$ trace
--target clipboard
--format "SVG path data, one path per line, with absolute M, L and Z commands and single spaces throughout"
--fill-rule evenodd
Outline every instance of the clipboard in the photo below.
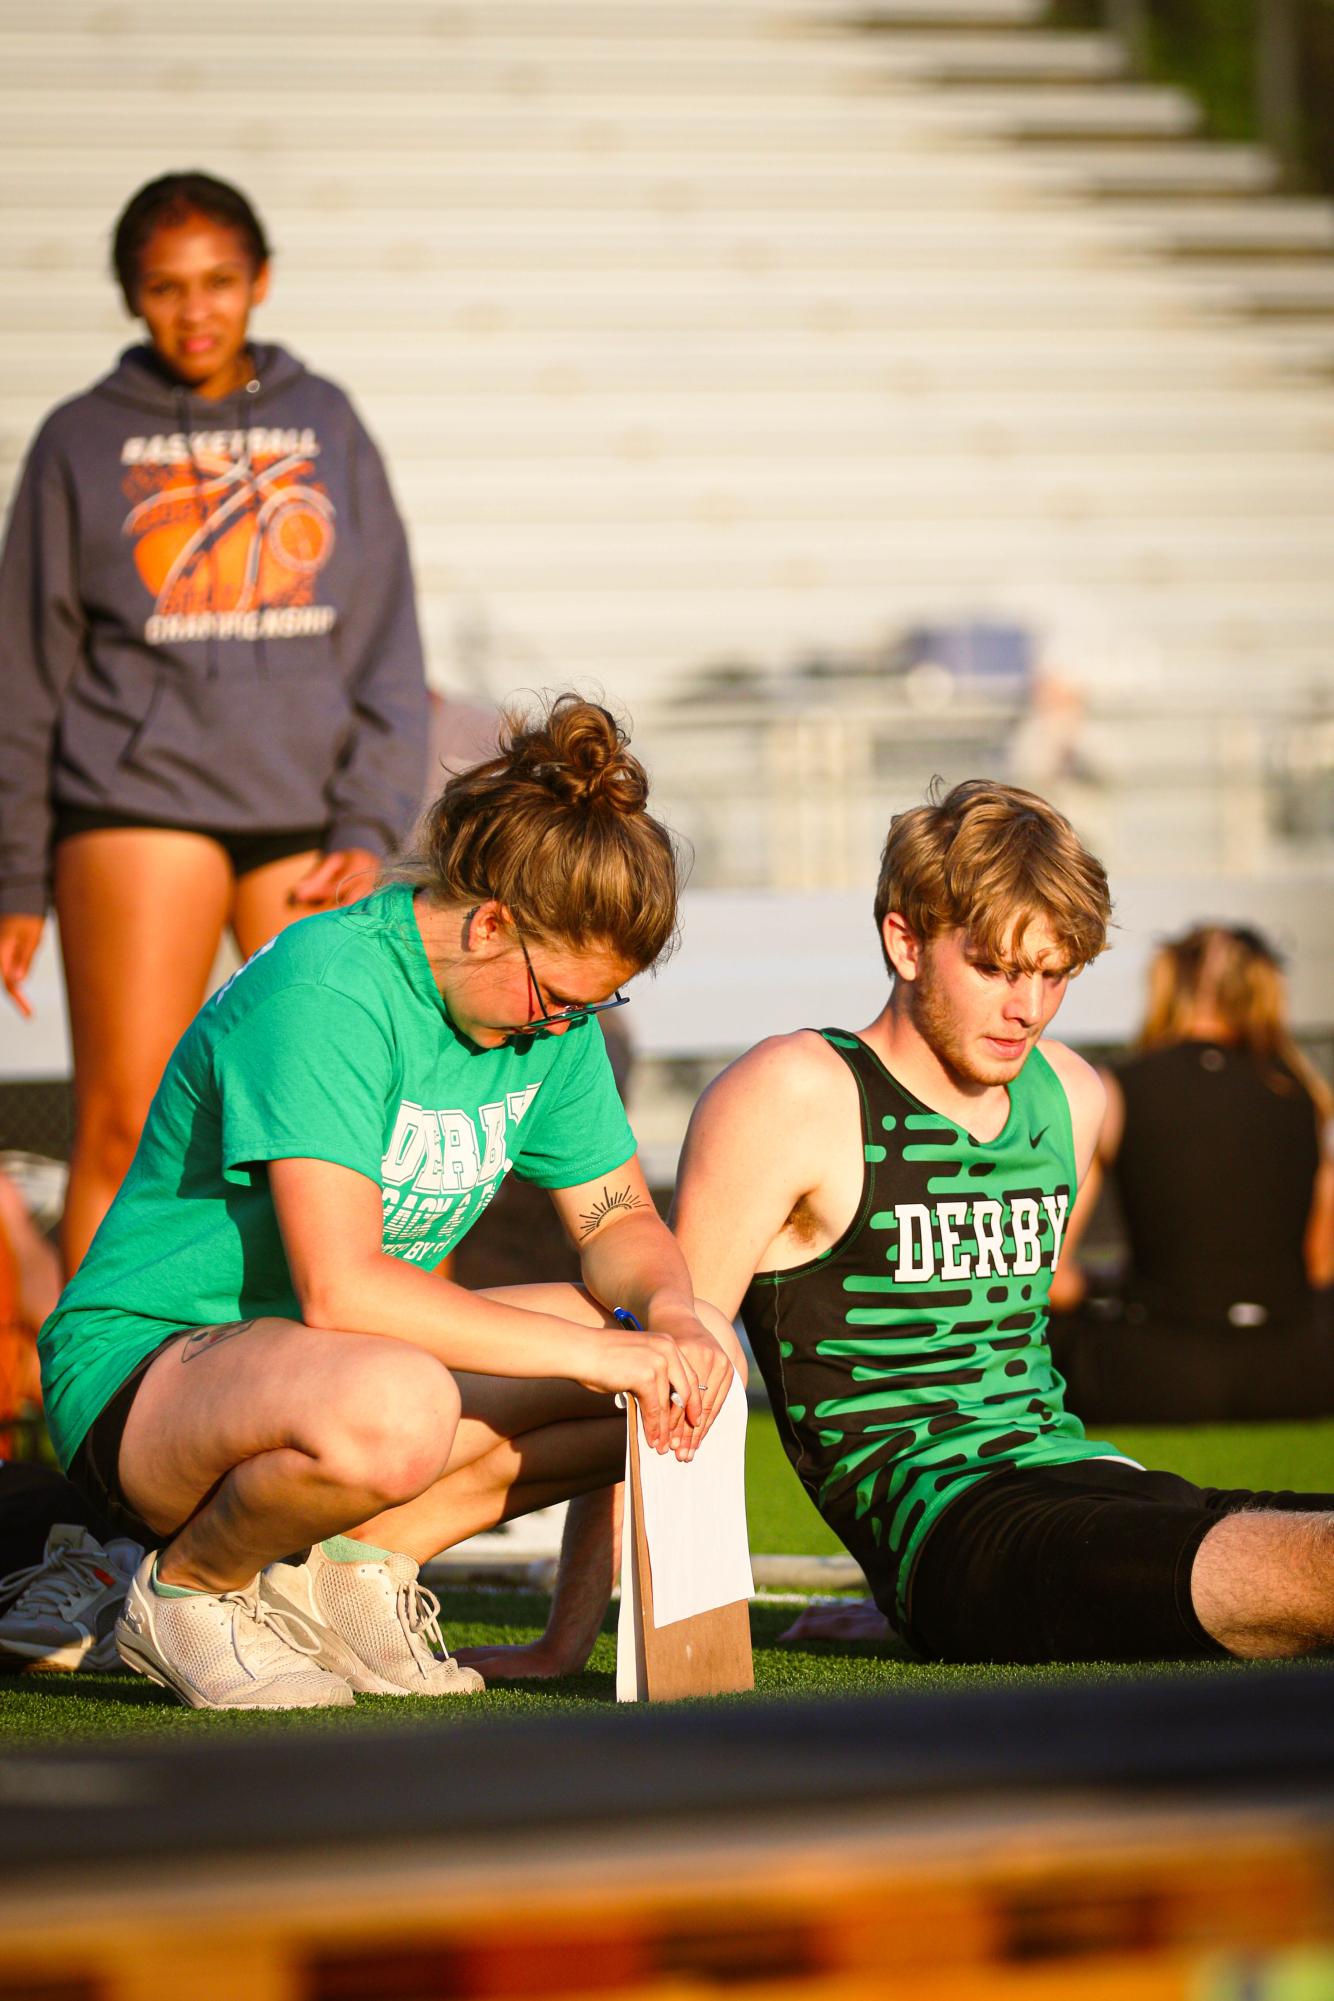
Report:
M 627 1396 L 627 1469 L 622 1546 L 622 1594 L 618 1641 L 617 1700 L 665 1701 L 754 1690 L 748 1595 L 658 1624 L 655 1615 L 652 1555 L 641 1458 L 643 1447 L 640 1412 L 633 1396 Z M 742 1467 L 721 1469 L 729 1479 L 741 1479 Z M 737 1496 L 744 1536 L 744 1493 Z M 745 1399 L 738 1383 L 733 1393 Z

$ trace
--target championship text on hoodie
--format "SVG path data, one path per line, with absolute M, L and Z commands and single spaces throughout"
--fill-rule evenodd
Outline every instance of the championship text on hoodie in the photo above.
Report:
M 203 431 L 127 437 L 122 447 L 123 489 L 130 506 L 122 527 L 133 546 L 135 565 L 154 602 L 143 632 L 149 645 L 174 640 L 304 638 L 332 632 L 337 617 L 332 607 L 315 603 L 317 581 L 336 545 L 336 508 L 327 488 L 314 474 L 319 445 L 314 428 L 255 427 L 245 431 Z

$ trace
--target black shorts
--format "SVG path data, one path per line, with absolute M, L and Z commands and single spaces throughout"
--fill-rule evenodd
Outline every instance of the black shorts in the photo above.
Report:
M 142 829 L 193 833 L 211 840 L 223 849 L 237 878 L 269 864 L 308 851 L 322 851 L 328 829 L 324 827 L 252 832 L 228 832 L 184 823 L 149 820 L 140 815 L 75 807 L 57 806 L 52 845 L 76 835 L 107 830 Z
M 1239 1509 L 1334 1512 L 1334 1494 L 1203 1489 L 1171 1473 L 1141 1470 L 1125 1462 L 1095 1460 L 1037 1469 L 1010 1469 L 979 1480 L 952 1502 L 927 1535 L 911 1573 L 905 1639 L 924 1657 L 959 1662 L 1131 1661 L 1232 1658 L 1204 1629 L 1192 1608 L 1191 1575 L 1195 1553 L 1212 1525 Z
M 77 1447 L 68 1469 L 68 1478 L 86 1500 L 110 1525 L 112 1534 L 130 1537 L 147 1549 L 163 1545 L 170 1533 L 152 1529 L 127 1504 L 119 1478 L 120 1447 L 129 1411 L 145 1374 L 165 1348 L 184 1337 L 177 1332 L 150 1352 L 135 1367 L 98 1414 Z

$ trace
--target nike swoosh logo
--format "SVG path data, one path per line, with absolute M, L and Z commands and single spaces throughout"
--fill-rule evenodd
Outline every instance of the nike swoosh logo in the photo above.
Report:
M 1034 1150 L 1039 1146 L 1048 1128 L 1044 1126 L 1035 1133 L 1030 1134 L 1030 1145 Z

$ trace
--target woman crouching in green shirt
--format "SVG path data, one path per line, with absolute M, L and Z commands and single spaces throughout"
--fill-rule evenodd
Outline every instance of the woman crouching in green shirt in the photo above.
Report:
M 498 757 L 452 779 L 427 817 L 417 851 L 376 894 L 283 931 L 206 1004 L 172 1056 L 124 1187 L 40 1338 L 47 1413 L 60 1461 L 118 1528 L 152 1549 L 132 1583 L 116 1636 L 123 1659 L 197 1708 L 347 1705 L 354 1691 L 445 1695 L 481 1688 L 481 1677 L 445 1653 L 417 1567 L 442 1549 L 514 1515 L 580 1495 L 592 1547 L 623 1461 L 625 1421 L 610 1398 L 634 1391 L 656 1449 L 690 1457 L 722 1402 L 737 1352 L 731 1327 L 695 1297 L 680 1252 L 653 1208 L 593 1013 L 622 1002 L 620 986 L 659 958 L 674 936 L 679 876 L 672 836 L 648 814 L 646 775 L 607 711 L 565 694 L 534 724 L 510 723 Z M 513 1171 L 547 1189 L 581 1257 L 583 1288 L 552 1284 L 469 1294 L 436 1270 Z M 587 1611 L 571 1601 L 568 1618 L 597 1620 L 606 1580 L 596 1580 Z M 581 1561 L 578 1515 L 566 1561 Z

